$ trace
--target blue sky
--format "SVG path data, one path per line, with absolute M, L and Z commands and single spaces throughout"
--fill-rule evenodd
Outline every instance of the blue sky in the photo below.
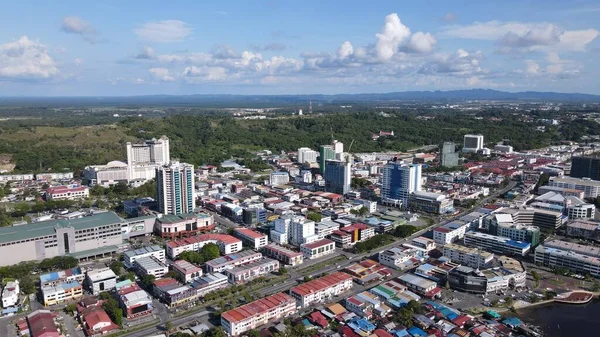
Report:
M 600 94 L 600 46 L 599 29 L 600 2 L 555 0 L 535 1 L 399 1 L 229 1 L 99 1 L 22 1 L 3 2 L 0 12 L 0 96 L 84 96 L 159 94 L 204 94 L 223 93 L 240 94 L 352 93 L 485 88 L 512 91 L 533 90 Z

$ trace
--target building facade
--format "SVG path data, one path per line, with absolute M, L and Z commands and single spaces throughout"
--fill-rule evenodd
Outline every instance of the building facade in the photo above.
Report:
M 384 166 L 381 178 L 382 183 L 381 190 L 381 195 L 382 203 L 407 208 L 410 194 L 422 189 L 421 164 L 406 164 L 401 161 L 390 161 Z
M 290 295 L 296 299 L 296 306 L 307 307 L 313 304 L 325 302 L 338 295 L 352 288 L 353 284 L 353 279 L 351 275 L 341 272 L 336 272 L 307 282 L 295 287 L 290 290 Z
M 302 147 L 297 150 L 297 154 L 298 160 L 296 161 L 300 164 L 309 163 L 316 163 L 317 161 L 318 152 L 306 147 Z
M 334 149 L 333 146 L 329 145 L 321 145 L 319 148 L 319 160 L 320 172 L 323 176 L 326 170 L 326 161 L 329 160 L 335 160 L 336 158 L 336 154 Z
M 240 239 L 250 247 L 258 251 L 261 247 L 268 245 L 268 237 L 266 234 L 262 234 L 256 231 L 250 229 L 244 228 L 235 228 L 233 234 L 234 236 Z
M 93 295 L 97 295 L 101 292 L 112 291 L 110 290 L 115 289 L 117 277 L 115 273 L 109 268 L 105 268 L 87 272 L 84 284 L 86 287 Z
M 303 253 L 291 250 L 282 246 L 272 243 L 262 247 L 261 252 L 266 256 L 277 260 L 286 265 L 295 266 L 303 263 Z
M 454 244 L 446 244 L 443 249 L 443 255 L 451 259 L 453 262 L 462 264 L 472 268 L 482 268 L 489 264 L 493 260 L 494 254 L 481 250 L 477 248 L 470 248 L 461 246 Z
M 180 254 L 185 251 L 198 251 L 205 245 L 212 242 L 218 246 L 222 254 L 231 254 L 242 250 L 242 241 L 232 236 L 225 234 L 203 234 L 188 238 L 167 242 L 167 256 L 171 259 L 175 259 Z
M 467 153 L 476 153 L 484 148 L 484 139 L 483 135 L 478 135 L 468 134 L 464 136 L 464 142 L 462 152 Z
M 600 157 L 579 156 L 571 157 L 571 165 L 570 176 L 576 178 L 589 178 L 593 180 L 600 180 Z
M 335 242 L 327 239 L 325 239 L 310 243 L 304 244 L 299 247 L 305 259 L 314 259 L 331 254 L 335 252 Z
M 221 314 L 221 325 L 225 331 L 230 336 L 238 336 L 250 330 L 255 329 L 270 322 L 282 319 L 292 315 L 296 312 L 296 301 L 290 296 L 284 293 L 278 293 L 241 306 L 232 310 L 227 311 Z
M 195 185 L 194 180 L 195 178 L 193 165 L 185 163 L 173 162 L 156 168 L 156 180 L 158 204 L 158 211 L 164 214 L 171 214 L 175 215 L 193 212 L 195 207 L 195 195 L 194 191 Z
M 464 242 L 466 246 L 479 248 L 496 253 L 511 256 L 526 256 L 529 252 L 531 248 L 531 244 L 526 242 L 511 240 L 513 239 L 488 234 L 470 231 L 465 234 L 464 238 Z
M 327 160 L 325 163 L 326 169 L 324 174 L 325 184 L 325 191 L 338 194 L 345 195 L 350 191 L 351 179 L 351 161 L 333 160 Z
M 441 147 L 440 156 L 440 166 L 447 167 L 454 167 L 458 166 L 459 156 L 457 151 L 456 153 L 456 146 L 454 142 L 444 142 Z

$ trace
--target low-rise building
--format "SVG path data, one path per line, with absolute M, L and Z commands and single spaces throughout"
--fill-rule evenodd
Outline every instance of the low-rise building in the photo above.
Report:
M 511 214 L 494 214 L 489 226 L 489 234 L 505 237 L 518 241 L 530 242 L 532 246 L 536 246 L 540 240 L 540 231 L 539 227 L 530 225 L 515 223 Z
M 363 285 L 366 284 L 382 280 L 387 277 L 391 276 L 391 270 L 387 268 L 381 264 L 374 261 L 370 259 L 366 259 L 359 262 L 350 265 L 343 270 L 352 276 L 356 282 Z
M 548 267 L 553 268 L 559 267 L 568 269 L 573 272 L 584 274 L 588 274 L 594 277 L 600 277 L 600 259 L 598 256 L 590 255 L 570 250 L 550 247 L 543 245 L 539 245 L 535 250 L 535 263 Z
M 83 324 L 83 328 L 85 331 L 87 336 L 99 336 L 111 333 L 120 329 L 118 325 L 112 322 L 105 310 L 100 307 L 89 308 L 92 309 L 85 312 L 85 314 L 81 315 L 81 319 Z
M 526 256 L 529 252 L 531 248 L 531 244 L 526 242 L 516 241 L 509 238 L 471 231 L 465 234 L 464 239 L 465 246 L 476 247 L 499 254 L 511 256 Z
M 205 265 L 207 272 L 211 273 L 218 272 L 223 272 L 224 270 L 251 263 L 262 259 L 263 257 L 261 253 L 249 250 L 227 255 L 208 261 Z
M 477 248 L 470 248 L 461 246 L 454 244 L 446 244 L 443 249 L 443 255 L 451 259 L 451 261 L 465 265 L 469 267 L 476 268 L 482 268 L 489 264 L 493 260 L 494 254 L 481 250 Z
M 459 220 L 455 220 L 434 229 L 433 232 L 433 238 L 435 243 L 443 245 L 451 243 L 455 241 L 463 238 L 467 230 L 468 230 L 469 224 L 463 221 Z
M 156 278 L 160 278 L 164 276 L 168 271 L 168 266 L 164 263 L 152 256 L 143 257 L 138 259 L 134 262 L 134 268 L 138 274 L 142 277 L 146 275 L 151 275 Z
M 303 253 L 299 252 L 293 251 L 292 250 L 276 244 L 272 243 L 262 247 L 261 252 L 266 256 L 277 260 L 286 265 L 295 266 L 303 263 Z
M 450 213 L 454 210 L 453 205 L 453 200 L 445 197 L 445 195 L 436 193 L 421 191 L 416 191 L 409 195 L 408 207 L 410 210 L 430 213 L 437 214 L 445 214 Z
M 92 294 L 97 295 L 102 292 L 110 291 L 115 288 L 117 276 L 115 274 L 110 268 L 104 268 L 102 269 L 88 271 L 85 278 L 84 283 L 86 287 Z
M 300 246 L 300 250 L 304 256 L 305 259 L 314 259 L 331 254 L 335 252 L 335 244 L 332 240 L 324 239 L 311 243 L 303 244 Z
M 229 285 L 227 276 L 220 273 L 212 273 L 210 274 L 206 274 L 200 278 L 192 281 L 191 287 L 195 289 L 199 297 L 202 297 L 211 292 L 228 287 Z
M 13 281 L 8 281 L 2 290 L 1 298 L 2 296 L 2 307 L 7 308 L 16 305 L 19 301 L 19 295 L 20 289 L 18 280 Z
M 123 254 L 124 259 L 123 263 L 126 268 L 133 268 L 135 261 L 141 258 L 148 257 L 153 257 L 158 260 L 164 263 L 166 262 L 165 251 L 164 249 L 157 245 L 153 245 L 151 246 L 143 247 L 138 249 L 125 251 Z
M 173 271 L 177 274 L 180 281 L 184 283 L 188 283 L 195 279 L 202 277 L 202 268 L 199 267 L 187 261 L 183 260 L 176 260 L 171 266 Z
M 413 274 L 408 273 L 404 274 L 397 278 L 399 282 L 418 294 L 428 298 L 433 298 L 439 295 L 441 289 L 437 286 L 436 282 L 429 280 Z
M 241 306 L 232 310 L 227 311 L 221 314 L 221 325 L 228 335 L 233 336 L 238 336 L 248 331 L 276 320 L 280 320 L 286 317 L 293 315 L 296 311 L 296 301 L 290 296 L 284 293 L 278 293 Z
M 137 318 L 151 314 L 153 308 L 152 299 L 148 293 L 140 288 L 137 284 L 132 282 L 128 279 L 116 285 L 119 303 L 123 311 L 125 317 L 129 319 Z
M 46 190 L 45 194 L 45 198 L 47 201 L 54 200 L 72 200 L 88 198 L 89 196 L 89 188 L 84 186 L 73 185 L 75 186 L 61 186 L 51 187 Z
M 579 219 L 595 219 L 595 213 L 596 209 L 594 204 L 586 203 L 581 200 L 577 200 L 567 205 L 566 209 L 567 215 L 570 220 Z
M 434 240 L 421 236 L 413 239 L 412 239 L 410 243 L 407 243 L 403 244 L 405 247 L 414 248 L 428 252 L 436 248 L 436 244 Z
M 419 264 L 425 260 L 426 254 L 422 250 L 411 248 L 407 248 L 393 247 L 380 252 L 379 251 L 378 258 L 379 262 L 383 265 L 396 269 L 403 270 L 411 268 Z
M 76 280 L 72 280 L 55 285 L 50 285 L 42 287 L 41 286 L 41 290 L 44 306 L 49 306 L 62 303 L 67 301 L 76 300 L 83 296 L 83 288 L 81 284 Z
M 250 247 L 254 249 L 258 250 L 262 247 L 268 245 L 268 237 L 266 234 L 262 234 L 256 231 L 250 229 L 244 228 L 235 228 L 233 234 L 234 236 L 240 239 Z
M 391 308 L 381 301 L 378 296 L 368 291 L 365 291 L 345 299 L 345 306 L 349 311 L 353 312 L 362 317 L 369 319 L 374 316 L 379 317 L 383 317 L 387 315 L 391 310 Z
M 209 232 L 215 228 L 214 217 L 207 213 L 186 213 L 177 215 L 165 214 L 156 219 L 155 229 L 154 229 L 157 234 L 164 238 L 171 238 L 169 239 L 184 237 L 188 237 L 200 233 Z
M 81 268 L 78 266 L 70 269 L 42 274 L 40 276 L 40 287 L 55 286 L 67 282 L 76 281 L 82 284 L 85 278 L 85 274 L 82 273 Z
M 230 283 L 235 284 L 245 283 L 259 277 L 261 277 L 273 272 L 277 272 L 279 269 L 279 261 L 267 258 L 262 259 L 248 264 L 238 266 L 230 269 L 226 269 L 223 273 L 227 276 Z
M 548 186 L 562 188 L 579 190 L 584 192 L 584 198 L 595 198 L 600 195 L 600 181 L 592 180 L 588 178 L 557 177 L 550 177 L 548 184 Z
M 242 241 L 230 235 L 224 234 L 204 234 L 188 238 L 167 242 L 167 256 L 171 259 L 175 259 L 180 254 L 185 251 L 198 251 L 206 244 L 211 243 L 218 244 L 221 254 L 231 254 L 242 250 Z
M 173 278 L 161 278 L 163 279 L 158 279 L 153 282 L 153 287 L 154 295 L 162 300 L 167 306 L 171 308 L 193 302 L 198 299 L 198 292 L 193 288 L 187 285 L 182 284 Z
M 571 222 L 567 224 L 567 235 L 569 236 L 587 239 L 589 240 L 600 241 L 600 223 L 589 221 L 582 221 L 580 220 L 578 221 Z
M 26 317 L 29 328 L 30 336 L 33 337 L 61 337 L 61 335 L 54 320 L 58 313 L 54 313 L 48 310 L 37 310 L 26 316 Z
M 334 273 L 306 282 L 295 287 L 290 290 L 290 295 L 296 299 L 297 306 L 300 306 L 304 308 L 316 303 L 326 302 L 335 296 L 339 295 L 352 288 L 353 284 L 352 276 L 346 273 L 340 272 L 334 272 Z

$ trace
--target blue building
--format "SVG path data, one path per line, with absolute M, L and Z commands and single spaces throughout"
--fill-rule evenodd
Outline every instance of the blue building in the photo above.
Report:
M 254 225 L 260 223 L 266 223 L 267 219 L 267 213 L 266 209 L 258 207 L 248 207 L 243 209 L 243 213 L 242 217 L 244 224 L 249 225 Z
M 381 192 L 381 197 L 382 203 L 399 207 L 407 208 L 408 206 L 410 194 L 421 190 L 421 182 L 422 178 L 421 174 L 422 166 L 419 164 L 407 164 L 401 161 L 394 160 L 387 163 L 383 168 Z
M 156 178 L 158 205 L 159 212 L 166 214 L 171 214 L 176 215 L 193 212 L 195 207 L 194 184 L 194 166 L 186 163 L 173 162 L 173 163 L 158 167 L 156 170 Z
M 325 191 L 338 194 L 346 195 L 350 191 L 351 181 L 351 165 L 350 161 L 327 160 L 325 164 L 326 167 L 324 175 L 325 183 Z

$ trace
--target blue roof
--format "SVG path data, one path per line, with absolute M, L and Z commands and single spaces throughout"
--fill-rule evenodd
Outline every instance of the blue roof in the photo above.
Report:
M 520 326 L 522 323 L 523 322 L 519 319 L 515 317 L 510 317 L 505 319 L 501 322 L 507 325 L 514 326 Z
M 508 240 L 507 242 L 506 240 L 506 244 L 516 247 L 520 248 L 521 249 L 526 248 L 530 246 L 530 243 L 519 241 L 512 240 Z
M 351 321 L 348 325 L 350 327 L 354 330 L 359 329 L 363 331 L 368 332 L 372 331 L 377 327 L 364 318 L 359 318 L 361 319 L 355 319 Z
M 417 327 L 414 326 L 407 329 L 408 333 L 412 335 L 413 336 L 423 336 L 423 337 L 427 336 L 427 333 L 426 333 L 421 329 Z
M 69 269 L 62 271 L 56 271 L 40 275 L 40 281 L 43 282 L 50 282 L 59 280 L 61 276 L 60 274 L 62 274 L 66 276 L 71 276 L 69 275 L 69 270 L 71 275 L 78 275 L 82 274 L 81 270 L 79 266 L 78 266 L 71 269 Z
M 406 329 L 402 329 L 404 330 L 395 331 L 394 333 L 396 337 L 402 337 L 409 336 L 409 334 Z

